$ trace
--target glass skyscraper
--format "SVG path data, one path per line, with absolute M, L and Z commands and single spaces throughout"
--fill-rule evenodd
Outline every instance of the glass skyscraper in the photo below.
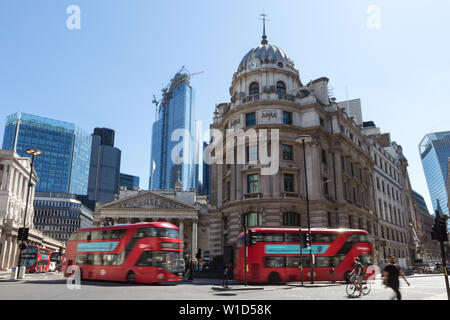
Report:
M 196 134 L 194 117 L 194 91 L 190 84 L 190 74 L 178 72 L 171 81 L 170 87 L 163 90 L 163 98 L 159 105 L 157 112 L 157 121 L 153 124 L 152 131 L 152 141 L 149 188 L 152 190 L 166 190 L 173 189 L 177 180 L 180 179 L 183 186 L 183 190 L 187 191 L 192 188 L 196 188 L 197 182 L 196 176 L 198 172 L 194 163 L 197 158 L 196 153 L 198 149 L 194 144 Z M 173 148 L 181 141 L 171 141 L 172 133 L 177 129 L 186 129 L 189 133 L 189 137 L 183 137 L 184 144 L 183 149 L 179 154 L 183 159 L 182 164 L 175 164 L 172 160 L 171 155 Z
M 115 147 L 114 146 L 114 130 L 106 128 L 95 128 L 92 135 L 92 139 L 88 185 L 88 194 L 89 200 L 104 202 L 110 202 L 114 200 L 115 194 L 119 193 L 119 181 L 121 157 L 121 150 Z
M 437 210 L 437 201 L 439 198 L 440 205 L 443 213 L 447 215 L 449 214 L 447 205 L 448 199 L 446 189 L 447 167 L 447 162 L 450 155 L 450 131 L 445 132 L 432 133 L 425 136 L 419 145 L 419 149 L 427 183 L 433 206 L 433 210 Z
M 34 165 L 38 176 L 38 182 L 36 188 L 36 192 L 48 192 L 67 193 L 85 195 L 87 194 L 88 179 L 91 144 L 91 136 L 87 133 L 73 124 L 19 112 L 8 116 L 6 122 L 3 144 L 3 149 L 8 150 L 14 150 L 21 156 L 31 156 L 25 151 L 30 148 L 34 148 L 38 149 L 43 153 L 37 157 L 36 156 Z
M 127 188 L 128 190 L 132 190 L 135 188 L 139 188 L 140 182 L 140 178 L 137 176 L 135 176 L 123 173 L 120 173 L 120 184 L 121 188 L 123 186 Z

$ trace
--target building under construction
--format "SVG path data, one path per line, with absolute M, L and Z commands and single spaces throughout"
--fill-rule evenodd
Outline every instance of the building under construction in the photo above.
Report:
M 156 107 L 157 118 L 152 127 L 152 137 L 151 156 L 149 190 L 167 190 L 174 189 L 178 180 L 180 180 L 182 188 L 186 191 L 197 187 L 199 173 L 198 168 L 199 166 L 194 163 L 198 163 L 196 138 L 196 134 L 194 116 L 194 90 L 190 84 L 190 79 L 192 75 L 183 67 L 175 75 L 168 85 L 162 89 L 162 98 L 159 100 L 154 99 L 153 103 Z M 177 129 L 186 129 L 189 133 L 189 137 L 183 137 L 183 149 L 179 154 L 183 160 L 181 164 L 175 164 L 171 156 L 172 151 L 175 146 L 180 143 L 181 139 L 172 142 L 172 134 Z

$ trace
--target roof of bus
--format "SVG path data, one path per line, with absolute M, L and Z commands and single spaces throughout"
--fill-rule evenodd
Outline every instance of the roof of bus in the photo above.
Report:
M 311 228 L 311 232 L 314 233 L 362 233 L 366 234 L 369 233 L 365 230 L 356 229 L 340 228 L 336 229 L 326 228 Z M 291 232 L 296 233 L 300 230 L 297 228 L 248 228 L 255 232 L 266 232 L 270 233 L 285 232 Z M 302 228 L 301 230 L 302 232 L 306 232 L 309 230 L 306 228 Z
M 82 228 L 75 231 L 76 232 L 98 231 L 103 230 L 107 230 L 128 229 L 136 229 L 148 227 L 157 227 L 174 229 L 178 229 L 179 228 L 175 225 L 168 222 L 139 222 L 141 223 L 131 224 L 122 224 L 111 226 L 100 227 Z

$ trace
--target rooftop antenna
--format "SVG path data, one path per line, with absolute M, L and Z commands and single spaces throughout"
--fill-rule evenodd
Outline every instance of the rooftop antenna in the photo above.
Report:
M 262 14 L 259 15 L 263 18 L 261 18 L 259 19 L 263 21 L 263 34 L 261 44 L 265 45 L 268 44 L 267 38 L 265 30 L 266 21 L 270 21 L 271 20 L 265 18 L 268 16 L 268 15 L 264 13 L 264 9 Z

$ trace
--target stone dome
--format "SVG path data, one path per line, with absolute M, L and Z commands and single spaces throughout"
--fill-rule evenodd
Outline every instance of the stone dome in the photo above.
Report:
M 280 48 L 274 45 L 270 45 L 266 43 L 262 44 L 257 47 L 250 50 L 243 58 L 238 68 L 238 72 L 246 69 L 249 62 L 255 58 L 259 59 L 261 64 L 268 63 L 275 63 L 282 62 L 284 65 L 292 67 L 294 65 L 292 61 L 284 51 Z

